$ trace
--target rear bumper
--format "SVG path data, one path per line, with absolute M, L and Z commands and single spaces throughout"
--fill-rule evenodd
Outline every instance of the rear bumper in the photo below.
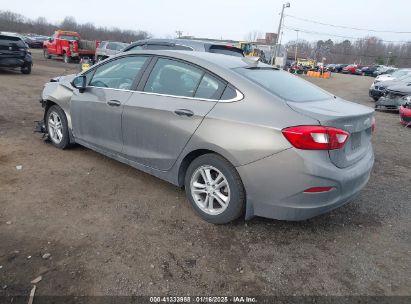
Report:
M 0 55 L 0 67 L 11 68 L 23 67 L 24 66 L 28 64 L 31 65 L 32 63 L 32 61 L 31 56 L 27 56 L 23 58 L 21 57 L 1 57 Z
M 295 221 L 308 219 L 334 209 L 350 201 L 367 184 L 374 162 L 374 156 L 371 144 L 366 155 L 354 165 L 343 169 L 338 168 L 330 162 L 328 152 L 322 153 L 318 151 L 300 151 L 292 148 L 250 164 L 238 167 L 237 168 L 244 184 L 247 195 L 247 209 L 246 218 L 248 219 L 255 215 L 274 219 Z M 304 190 L 312 187 L 334 187 L 331 191 L 320 193 L 304 193 Z

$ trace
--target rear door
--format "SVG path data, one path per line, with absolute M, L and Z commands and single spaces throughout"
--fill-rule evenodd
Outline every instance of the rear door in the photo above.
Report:
M 150 57 L 144 56 L 125 56 L 110 61 L 98 67 L 87 73 L 88 79 L 88 85 L 85 92 L 81 93 L 75 89 L 72 99 L 70 108 L 73 128 L 73 132 L 75 139 L 110 152 L 121 153 L 123 144 L 122 140 L 121 119 L 124 105 L 132 94 L 132 89 L 143 70 Z
M 141 91 L 134 92 L 125 105 L 122 124 L 124 149 L 123 153 L 131 160 L 159 170 L 166 170 L 170 169 L 193 134 L 202 121 L 204 117 L 214 106 L 221 95 L 226 85 L 223 81 L 201 69 L 188 63 L 168 58 L 159 58 L 150 73 L 146 75 L 148 79 L 140 85 Z

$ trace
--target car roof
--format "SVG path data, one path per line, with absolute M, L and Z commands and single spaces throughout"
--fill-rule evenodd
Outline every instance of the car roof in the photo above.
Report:
M 168 50 L 140 50 L 136 51 L 129 51 L 125 53 L 124 52 L 115 56 L 120 56 L 126 54 L 140 54 L 155 55 L 175 58 L 188 61 L 192 63 L 197 64 L 204 67 L 211 66 L 216 69 L 223 68 L 228 69 L 232 69 L 242 67 L 254 67 L 252 68 L 261 67 L 273 67 L 269 65 L 250 59 L 246 57 L 238 57 L 215 53 L 193 51 L 187 52 L 188 51 Z
M 22 39 L 22 36 L 16 33 L 10 32 L 0 32 L 1 37 L 2 36 L 6 36 L 18 38 Z
M 204 51 L 204 46 L 211 45 L 215 45 L 230 46 L 233 44 L 216 41 L 206 41 L 200 40 L 180 39 L 144 39 L 146 40 L 142 40 L 136 41 L 130 44 L 130 47 L 137 45 L 148 44 L 153 44 L 168 43 L 173 44 L 190 47 L 195 51 Z

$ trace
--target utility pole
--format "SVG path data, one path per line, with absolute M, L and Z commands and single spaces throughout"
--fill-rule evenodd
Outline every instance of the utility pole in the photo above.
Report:
M 275 49 L 271 63 L 273 65 L 275 62 L 275 57 L 276 59 L 278 52 L 279 47 L 280 49 L 279 41 L 279 37 L 281 34 L 281 30 L 284 14 L 284 9 L 290 7 L 290 3 L 288 2 L 284 4 L 283 4 L 281 13 L 280 20 L 279 24 L 276 38 L 275 43 Z
M 388 66 L 390 57 L 392 53 L 393 52 L 388 52 L 388 58 L 387 56 L 386 66 Z
M 298 34 L 299 30 L 295 30 L 297 34 L 297 36 L 295 48 L 295 63 L 297 63 L 297 56 L 298 42 Z

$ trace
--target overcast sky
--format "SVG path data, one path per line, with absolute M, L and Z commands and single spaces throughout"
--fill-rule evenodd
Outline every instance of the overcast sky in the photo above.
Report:
M 74 0 L 59 2 L 52 0 L 30 0 L 2 1 L 0 10 L 10 10 L 34 19 L 43 16 L 52 22 L 59 22 L 66 16 L 72 16 L 80 23 L 91 22 L 98 26 L 116 26 L 124 29 L 145 30 L 151 33 L 155 37 L 175 37 L 175 30 L 182 30 L 184 34 L 205 38 L 217 38 L 241 40 L 245 39 L 249 31 L 268 32 L 277 32 L 281 7 L 287 1 L 269 0 L 204 0 L 200 1 L 192 0 L 83 0 Z M 314 20 L 318 22 L 350 27 L 371 29 L 385 31 L 411 32 L 411 0 L 289 0 L 291 7 L 286 9 L 285 13 L 296 17 Z M 341 40 L 345 38 L 331 36 L 363 37 L 369 35 L 376 35 L 384 40 L 393 41 L 411 40 L 411 34 L 375 33 L 326 26 L 308 22 L 290 17 L 285 17 L 285 26 L 289 28 L 298 29 L 317 33 L 307 33 L 299 31 L 299 38 L 310 40 L 326 39 Z M 297 34 L 295 30 L 284 29 L 283 42 L 295 39 Z

